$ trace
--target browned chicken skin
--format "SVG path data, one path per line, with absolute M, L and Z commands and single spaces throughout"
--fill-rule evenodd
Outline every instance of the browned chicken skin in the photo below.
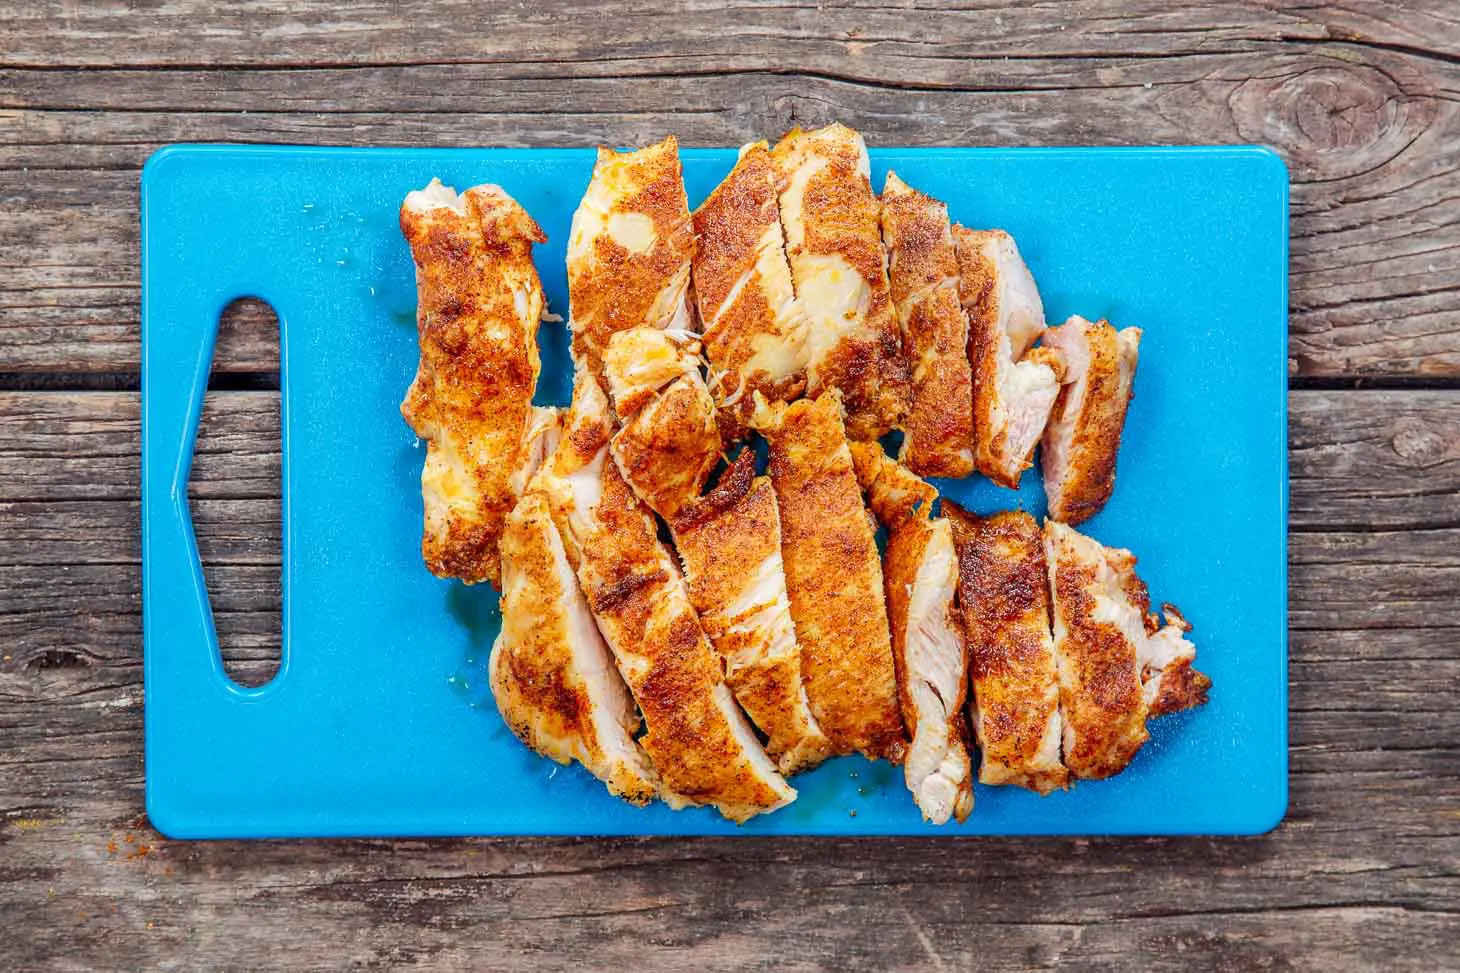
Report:
M 754 453 L 746 448 L 724 474 L 715 490 L 681 510 L 673 523 L 674 539 L 685 568 L 691 601 L 726 667 L 726 681 L 752 720 L 768 738 L 767 749 L 785 775 L 810 769 L 827 756 L 831 746 L 813 717 L 802 678 L 801 654 L 792 619 L 782 560 L 779 510 L 769 478 L 754 476 Z
M 830 389 L 840 390 L 845 408 L 847 434 L 854 439 L 875 439 L 894 428 L 907 409 L 908 383 L 907 364 L 892 303 L 879 227 L 879 207 L 870 185 L 868 156 L 861 135 L 836 123 L 814 131 L 792 130 L 773 148 L 772 157 L 780 177 L 780 214 L 798 302 L 810 319 L 807 343 L 807 396 L 815 397 Z
M 528 435 L 530 406 L 540 368 L 536 334 L 545 301 L 531 255 L 532 244 L 546 239 L 539 227 L 511 197 L 494 185 L 477 186 L 460 195 L 434 180 L 428 188 L 408 194 L 400 212 L 401 230 L 410 245 L 417 271 L 420 367 L 401 408 L 405 419 L 428 446 L 421 482 L 425 512 L 422 554 L 433 574 L 500 586 L 499 542 L 503 524 L 525 484 L 534 447 Z
M 751 422 L 769 441 L 770 473 L 781 511 L 782 549 L 793 621 L 802 649 L 803 674 L 813 714 L 838 754 L 859 751 L 870 757 L 901 761 L 905 746 L 881 571 L 872 523 L 864 508 L 844 430 L 839 399 L 835 391 L 815 399 L 804 399 L 789 405 L 761 405 Z
M 744 146 L 735 168 L 692 215 L 698 242 L 693 269 L 694 289 L 703 326 L 703 343 L 710 370 L 710 389 L 721 412 L 721 426 L 727 442 L 744 437 L 757 391 L 770 401 L 790 401 L 805 390 L 806 346 L 809 318 L 796 300 L 780 219 L 777 173 L 765 141 Z
M 945 205 L 907 185 L 889 171 L 881 198 L 881 229 L 888 252 L 891 289 L 909 361 L 911 386 L 909 411 L 903 421 L 904 439 L 899 459 L 918 475 L 955 478 L 967 476 L 974 469 L 973 450 L 974 437 L 972 377 L 968 355 L 968 322 L 959 300 L 959 265 Z
M 981 752 L 980 782 L 991 785 L 1014 784 L 1045 794 L 1068 786 L 1070 775 L 1061 761 L 1060 683 L 1050 626 L 1048 581 L 1040 526 L 1032 516 L 1020 511 L 1004 511 L 980 518 L 944 499 L 942 512 L 952 522 L 960 563 L 960 600 L 970 641 L 972 691 L 970 717 Z

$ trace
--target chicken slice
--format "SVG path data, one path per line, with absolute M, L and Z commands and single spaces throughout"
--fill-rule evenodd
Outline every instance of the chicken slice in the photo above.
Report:
M 943 518 L 932 519 L 931 487 L 871 443 L 855 443 L 853 449 L 858 478 L 878 516 L 890 530 L 884 558 L 885 587 L 903 720 L 911 736 L 904 766 L 906 783 L 925 819 L 934 824 L 966 820 L 973 808 L 972 767 L 966 743 L 964 708 L 968 684 L 968 651 L 964 625 L 957 602 L 959 576 L 952 524 Z
M 765 141 L 744 145 L 735 168 L 692 215 L 697 244 L 693 267 L 693 284 L 704 334 L 704 351 L 710 367 L 710 389 L 720 410 L 722 432 L 727 442 L 743 438 L 757 391 L 773 402 L 797 399 L 805 388 L 806 344 L 809 319 L 797 303 L 780 220 L 776 170 Z
M 1004 511 L 985 517 L 975 516 L 945 499 L 941 510 L 952 523 L 959 557 L 960 601 L 969 637 L 973 694 L 969 712 L 981 755 L 979 782 L 991 785 L 1013 784 L 1044 794 L 1068 787 L 1070 776 L 1061 759 L 1060 679 L 1049 620 L 1049 590 L 1041 530 L 1035 518 L 1021 511 Z
M 1061 523 L 1051 520 L 1045 522 L 1044 541 L 1051 588 L 1055 650 L 1059 659 L 1065 764 L 1077 777 L 1098 778 L 1111 776 L 1124 768 L 1147 738 L 1146 718 L 1203 704 L 1211 684 L 1210 679 L 1192 668 L 1196 649 L 1183 637 L 1189 626 L 1174 608 L 1166 606 L 1166 626 L 1150 613 L 1147 588 L 1134 572 L 1136 560 L 1129 550 L 1109 548 Z
M 698 376 L 700 368 L 698 341 L 684 339 L 682 334 L 649 327 L 637 327 L 615 333 L 609 341 L 603 359 L 603 371 L 615 411 L 621 417 L 631 417 L 648 405 L 658 393 L 678 379 Z
M 1044 524 L 1044 541 L 1052 603 L 1053 639 L 1059 670 L 1064 762 L 1076 777 L 1097 779 L 1112 776 L 1124 769 L 1148 737 L 1145 725 L 1149 710 L 1143 690 L 1139 653 L 1146 636 L 1142 612 L 1132 601 L 1124 584 L 1129 552 L 1108 550 L 1096 541 L 1053 519 Z
M 767 750 L 787 776 L 812 768 L 830 753 L 830 744 L 813 717 L 802 678 L 801 654 L 792 620 L 782 560 L 779 511 L 769 478 L 754 476 L 754 453 L 746 448 L 723 475 L 714 491 L 682 509 L 673 522 L 674 541 L 684 565 L 690 598 L 705 629 L 726 665 L 726 681 L 741 706 L 768 739 Z
M 911 387 L 909 409 L 903 421 L 904 438 L 899 459 L 915 473 L 925 476 L 960 478 L 973 472 L 973 391 L 968 349 L 968 321 L 959 299 L 959 266 L 945 204 L 908 186 L 893 171 L 888 173 L 881 197 L 881 233 L 888 252 L 891 291 L 909 361 Z
M 1147 637 L 1140 657 L 1146 701 L 1153 717 L 1192 708 L 1206 703 L 1212 679 L 1194 669 L 1196 651 L 1194 645 L 1185 637 L 1192 627 L 1171 604 L 1163 604 L 1164 624 L 1158 625 L 1154 615 L 1147 615 Z
M 595 376 L 600 374 L 603 354 L 613 333 L 639 326 L 690 332 L 693 324 L 688 301 L 691 263 L 695 247 L 676 140 L 672 135 L 658 144 L 623 154 L 600 148 L 588 188 L 572 220 L 566 257 L 574 356 L 584 358 Z
M 1138 650 L 1144 693 L 1153 717 L 1205 704 L 1211 684 L 1210 678 L 1194 669 L 1196 648 L 1185 636 L 1193 627 L 1172 604 L 1162 604 L 1162 614 L 1152 612 L 1148 588 L 1135 572 L 1136 559 L 1128 550 L 1106 548 L 1107 559 L 1117 575 L 1122 592 L 1143 620 L 1145 638 Z
M 424 506 L 423 558 L 434 575 L 500 586 L 499 542 L 505 519 L 519 497 L 532 440 L 525 435 L 540 364 L 536 334 L 544 307 L 543 291 L 532 261 L 532 244 L 547 240 L 533 219 L 499 186 L 481 185 L 459 194 L 434 179 L 425 189 L 409 192 L 400 211 L 400 225 L 416 264 L 420 366 L 402 405 L 402 415 L 428 447 L 421 480 Z
M 581 592 L 542 491 L 529 490 L 508 517 L 501 543 L 503 563 L 502 629 L 490 655 L 490 682 L 497 707 L 514 734 L 533 750 L 565 765 L 576 759 L 616 795 L 637 804 L 645 804 L 657 794 L 656 778 L 647 756 L 633 738 L 641 721 Z
M 1046 351 L 1029 349 L 1044 329 L 1044 311 L 1036 285 L 1011 236 L 1001 231 L 973 231 L 957 225 L 953 229 L 960 272 L 960 298 L 969 318 L 969 355 L 973 365 L 975 462 L 980 472 L 1002 486 L 1016 488 L 1023 470 L 1032 466 L 1032 452 L 1043 431 L 1059 390 L 1058 376 Z
M 770 474 L 780 508 L 783 558 L 792 617 L 802 652 L 803 677 L 812 712 L 836 753 L 861 752 L 869 757 L 900 761 L 905 748 L 881 569 L 872 522 L 864 508 L 846 437 L 838 392 L 832 391 L 815 399 L 803 399 L 789 405 L 758 400 L 751 424 L 769 440 Z
M 555 449 L 562 432 L 563 411 L 555 407 L 532 406 L 529 410 L 526 426 L 524 430 L 520 464 L 509 480 L 514 494 L 520 497 L 524 495 L 531 480 Z
M 878 520 L 891 527 L 910 517 L 920 513 L 925 516 L 931 512 L 931 505 L 938 497 L 937 489 L 888 456 L 878 443 L 852 442 L 849 446 L 858 483 L 866 494 L 870 508 Z
M 640 742 L 660 776 L 660 794 L 673 808 L 707 804 L 735 822 L 781 807 L 794 799 L 796 793 L 781 777 L 725 685 L 721 663 L 698 620 L 679 569 L 659 539 L 652 515 L 636 500 L 614 464 L 607 462 L 612 422 L 603 389 L 588 369 L 580 366 L 567 429 L 543 477 L 552 495 L 555 520 L 566 527 L 566 548 L 595 619 L 644 718 L 646 731 Z
M 1104 320 L 1094 323 L 1074 315 L 1060 327 L 1046 330 L 1040 345 L 1059 359 L 1064 381 L 1042 440 L 1041 462 L 1050 518 L 1072 525 L 1086 521 L 1105 505 L 1114 490 L 1117 457 L 1139 352 L 1140 329 L 1131 327 L 1118 332 Z
M 816 397 L 832 387 L 841 391 L 846 413 L 846 432 L 854 439 L 874 440 L 894 428 L 906 411 L 908 394 L 907 364 L 891 298 L 879 226 L 879 208 L 870 184 L 870 164 L 862 136 L 845 126 L 836 123 L 813 131 L 792 130 L 771 152 L 779 177 L 781 218 L 797 301 L 809 320 L 806 348 L 807 396 Z
M 610 341 L 604 359 L 604 376 L 613 395 L 613 406 L 624 423 L 611 440 L 611 455 L 635 495 L 666 519 L 673 517 L 682 505 L 700 494 L 723 452 L 715 406 L 698 367 L 697 344 L 684 341 L 669 332 L 642 327 L 616 333 Z

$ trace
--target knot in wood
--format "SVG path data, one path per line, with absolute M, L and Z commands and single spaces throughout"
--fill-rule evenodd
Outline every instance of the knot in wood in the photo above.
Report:
M 1256 78 L 1243 83 L 1233 104 L 1237 124 L 1244 137 L 1276 147 L 1294 168 L 1294 175 L 1303 179 L 1338 179 L 1371 171 L 1391 161 L 1428 123 L 1434 111 L 1427 101 L 1412 99 L 1387 73 L 1363 65 L 1350 67 L 1321 65 L 1280 78 Z
M 1444 461 L 1449 450 L 1447 440 L 1443 435 L 1419 418 L 1406 415 L 1395 422 L 1395 433 L 1392 443 L 1395 453 L 1410 465 L 1417 467 L 1428 467 Z

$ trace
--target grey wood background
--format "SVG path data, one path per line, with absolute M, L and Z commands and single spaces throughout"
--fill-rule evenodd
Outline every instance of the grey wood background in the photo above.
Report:
M 0 955 L 6 968 L 422 965 L 725 968 L 1460 969 L 1460 340 L 1460 6 L 1453 0 L 979 2 L 943 10 L 893 2 L 621 4 L 447 2 L 420 8 L 394 3 L 0 2 Z M 836 117 L 882 144 L 1270 143 L 1293 174 L 1291 290 L 1291 814 L 1273 835 L 1249 840 L 533 840 L 171 843 L 147 828 L 143 808 L 138 472 L 138 172 L 157 145 L 186 140 L 422 145 L 631 144 L 675 131 L 686 144 L 725 145 Z M 267 312 L 247 306 L 230 316 L 215 366 L 193 486 L 196 517 L 229 666 L 246 681 L 265 678 L 278 639 L 277 339 Z

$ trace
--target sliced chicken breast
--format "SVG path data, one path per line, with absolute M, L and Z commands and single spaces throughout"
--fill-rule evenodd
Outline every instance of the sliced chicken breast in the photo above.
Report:
M 1044 794 L 1069 786 L 1070 774 L 1060 759 L 1063 722 L 1060 712 L 1060 676 L 1050 627 L 1049 588 L 1041 529 L 1036 519 L 1021 511 L 1007 511 L 980 518 L 945 500 L 941 509 L 952 524 L 959 557 L 960 601 L 970 643 L 972 690 L 970 717 L 981 753 L 979 781 L 991 785 L 1016 785 Z
M 968 321 L 959 299 L 959 268 L 946 205 L 906 185 L 893 171 L 888 173 L 881 197 L 881 234 L 887 250 L 890 284 L 910 367 L 910 405 L 902 424 L 904 438 L 899 459 L 918 475 L 957 478 L 973 472 L 973 401 L 971 368 L 968 356 Z
M 1061 711 L 1064 724 L 1063 755 L 1066 766 L 1078 778 L 1106 778 L 1122 771 L 1148 738 L 1145 724 L 1149 711 L 1141 678 L 1140 650 L 1146 636 L 1142 613 L 1132 602 L 1124 583 L 1126 552 L 1109 551 L 1097 541 L 1051 519 L 1044 525 L 1044 541 L 1052 603 L 1053 639 L 1059 666 Z
M 1073 526 L 1089 519 L 1107 503 L 1114 489 L 1117 458 L 1139 352 L 1140 328 L 1127 328 L 1118 332 L 1105 321 L 1094 323 L 1074 315 L 1060 327 L 1046 330 L 1040 345 L 1059 360 L 1064 381 L 1042 440 L 1041 464 L 1050 517 Z
M 567 268 L 574 355 L 584 359 L 595 375 L 600 374 L 604 351 L 612 334 L 636 326 L 689 331 L 693 326 L 688 297 L 694 242 L 676 139 L 672 136 L 657 144 L 625 154 L 601 148 L 588 187 L 572 221 L 567 251 Z
M 777 173 L 765 141 L 743 146 L 735 168 L 692 215 L 697 244 L 693 267 L 693 283 L 704 334 L 704 351 L 710 367 L 710 389 L 720 410 L 722 431 L 727 442 L 743 438 L 757 391 L 770 401 L 789 401 L 799 397 L 805 386 L 806 346 L 809 318 L 797 303 L 780 220 Z
M 565 545 L 594 618 L 643 716 L 646 730 L 640 742 L 660 776 L 660 795 L 672 806 L 709 805 L 736 822 L 784 806 L 796 797 L 760 744 L 724 681 L 722 665 L 699 622 L 677 564 L 659 540 L 654 518 L 633 495 L 614 464 L 606 461 L 612 427 L 606 396 L 590 371 L 580 367 L 566 432 L 544 475 L 545 488 L 551 492 L 556 520 L 565 525 L 570 542 Z
M 1145 697 L 1152 717 L 1196 707 L 1207 702 L 1211 679 L 1194 668 L 1196 648 L 1185 636 L 1192 628 L 1174 606 L 1166 603 L 1163 607 L 1164 623 L 1159 625 L 1154 615 L 1147 615 L 1148 636 L 1140 656 Z
M 897 524 L 909 517 L 919 514 L 926 516 L 931 513 L 931 506 L 938 497 L 938 492 L 933 486 L 887 455 L 879 443 L 853 442 L 849 444 L 857 480 L 865 494 L 871 510 L 878 520 L 889 526 Z
M 603 370 L 615 413 L 622 418 L 633 417 L 653 400 L 657 394 L 678 379 L 697 377 L 700 373 L 699 344 L 696 336 L 651 327 L 636 327 L 615 333 L 609 341 L 603 359 Z
M 699 496 L 723 451 L 714 404 L 699 372 L 678 379 L 624 424 L 612 438 L 611 452 L 616 465 L 633 492 L 661 517 L 672 518 L 684 504 Z
M 490 683 L 498 709 L 514 734 L 532 749 L 564 765 L 576 760 L 607 785 L 609 791 L 635 804 L 645 804 L 657 794 L 656 777 L 649 760 L 633 737 L 642 725 L 632 699 L 595 624 L 553 521 L 547 500 L 540 491 L 528 491 L 508 517 L 501 543 L 503 563 L 502 629 L 489 658 Z
M 714 491 L 683 508 L 673 522 L 674 541 L 683 562 L 691 600 L 704 627 L 726 665 L 726 681 L 742 707 L 768 740 L 766 748 L 786 776 L 812 768 L 828 755 L 832 747 L 812 715 L 802 677 L 801 654 L 792 619 L 782 560 L 779 511 L 769 478 L 754 476 L 754 453 L 746 448 L 724 474 Z
M 952 527 L 948 520 L 931 518 L 933 488 L 884 453 L 876 443 L 853 443 L 855 467 L 872 507 L 889 531 L 884 560 L 885 586 L 902 715 L 910 740 L 904 765 L 906 783 L 926 821 L 942 825 L 952 817 L 964 822 L 973 808 L 972 770 L 964 714 L 969 662 L 965 627 L 957 604 L 958 566 Z
M 812 712 L 837 754 L 859 751 L 871 758 L 885 757 L 900 763 L 905 747 L 881 569 L 872 522 L 862 502 L 843 423 L 839 395 L 834 390 L 816 399 L 803 399 L 789 405 L 759 402 L 751 424 L 768 439 L 771 477 L 781 514 L 782 550 L 792 617 L 802 652 L 803 676 Z
M 1032 453 L 1042 434 L 1060 388 L 1057 373 L 1046 352 L 1030 348 L 1044 330 L 1044 311 L 1036 285 L 1011 236 L 1001 231 L 972 231 L 957 225 L 953 230 L 961 277 L 959 294 L 969 322 L 969 355 L 973 365 L 975 462 L 979 471 L 1001 486 L 1016 488 L 1023 471 L 1032 465 Z
M 532 244 L 547 240 L 539 227 L 507 193 L 495 185 L 480 185 L 460 194 L 434 180 L 424 189 L 408 193 L 400 212 L 400 227 L 410 246 L 416 267 L 420 366 L 402 405 L 402 415 L 428 447 L 421 480 L 424 507 L 423 558 L 434 575 L 500 586 L 500 539 L 505 519 L 517 501 L 532 446 L 526 431 L 540 364 L 536 335 L 544 307 L 543 291 L 532 261 Z
M 893 429 L 907 410 L 909 372 L 891 299 L 879 224 L 879 208 L 870 184 L 870 164 L 861 135 L 843 125 L 835 124 L 813 131 L 792 130 L 771 152 L 779 176 L 781 217 L 797 301 L 810 320 L 807 341 L 807 396 L 817 397 L 830 388 L 840 390 L 845 408 L 847 433 L 854 439 L 873 440 Z

